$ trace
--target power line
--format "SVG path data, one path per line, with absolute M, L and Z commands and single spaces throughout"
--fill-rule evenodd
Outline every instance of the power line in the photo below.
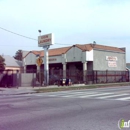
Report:
M 29 46 L 19 45 L 14 45 L 9 47 L 37 47 L 35 46 L 31 46 L 33 45 Z M 62 46 L 65 45 L 71 45 L 69 44 L 64 44 L 56 43 L 53 45 L 57 45 L 57 44 Z M 8 45 L 1 45 L 0 43 L 0 46 L 10 46 Z
M 1 27 L 0 28 L 1 29 L 5 31 L 9 32 L 16 35 L 26 38 L 33 40 L 36 40 L 37 42 L 37 39 L 32 38 L 19 34 L 8 30 Z
M 26 46 L 22 45 L 17 46 L 19 45 L 12 45 L 9 47 L 39 47 L 37 46 L 28 46 L 24 45 Z M 1 45 L 0 43 L 0 46 L 10 46 L 6 44 L 7 45 Z
M 38 41 L 38 40 L 33 38 L 22 35 L 11 31 L 1 27 L 0 28 L 1 29 L 8 32 L 22 37 L 33 40 Z M 54 44 L 63 45 L 71 45 L 69 44 L 64 44 L 60 43 L 56 43 Z

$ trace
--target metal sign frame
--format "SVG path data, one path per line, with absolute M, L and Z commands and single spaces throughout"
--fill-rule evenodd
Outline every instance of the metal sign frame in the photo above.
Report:
M 53 45 L 54 43 L 54 34 L 52 33 L 44 35 L 41 36 L 38 36 L 38 46 L 40 47 L 44 47 L 49 45 Z
M 43 47 L 44 51 L 44 61 L 43 59 L 44 63 L 44 83 L 46 86 L 49 85 L 49 72 L 48 57 L 48 52 L 50 45 L 53 45 L 54 43 L 54 37 L 53 33 L 49 33 L 51 34 L 41 35 L 43 36 L 38 36 L 38 45 L 39 47 Z

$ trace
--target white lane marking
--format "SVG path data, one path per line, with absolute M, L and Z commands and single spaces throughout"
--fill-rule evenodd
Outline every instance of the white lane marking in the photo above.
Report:
M 122 98 L 118 98 L 115 100 L 129 100 L 130 98 L 130 97 L 126 97 Z
M 90 95 L 80 96 L 80 98 L 92 97 L 104 95 L 110 95 L 114 93 L 99 93 L 101 94 L 96 94 Z
M 84 95 L 97 94 L 97 92 L 88 93 L 84 92 L 85 93 L 69 93 L 63 94 L 65 93 L 61 94 L 63 93 L 59 94 L 53 94 L 43 95 L 39 94 L 42 96 L 69 96 L 70 95 L 74 96 L 77 95 L 75 96 Z
M 96 97 L 99 99 L 103 99 L 108 98 L 121 96 L 128 95 L 130 94 L 118 94 L 116 95 L 112 95 L 100 97 Z
M 100 95 L 108 95 L 113 93 L 96 93 L 94 94 L 89 94 L 85 95 L 87 94 L 77 95 L 64 95 L 61 97 L 76 97 L 81 98 L 92 97 Z

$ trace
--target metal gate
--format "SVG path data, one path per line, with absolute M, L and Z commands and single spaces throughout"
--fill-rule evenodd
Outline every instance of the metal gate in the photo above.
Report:
M 20 77 L 19 76 L 19 72 L 16 70 L 2 70 L 4 71 L 0 70 L 0 87 L 18 87 L 19 85 Z

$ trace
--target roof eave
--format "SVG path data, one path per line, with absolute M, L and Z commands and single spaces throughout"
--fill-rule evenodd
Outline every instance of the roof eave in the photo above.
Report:
M 93 48 L 93 50 L 97 50 L 106 51 L 116 52 L 121 53 L 126 53 L 123 51 L 119 51 L 109 50 L 103 49 Z

